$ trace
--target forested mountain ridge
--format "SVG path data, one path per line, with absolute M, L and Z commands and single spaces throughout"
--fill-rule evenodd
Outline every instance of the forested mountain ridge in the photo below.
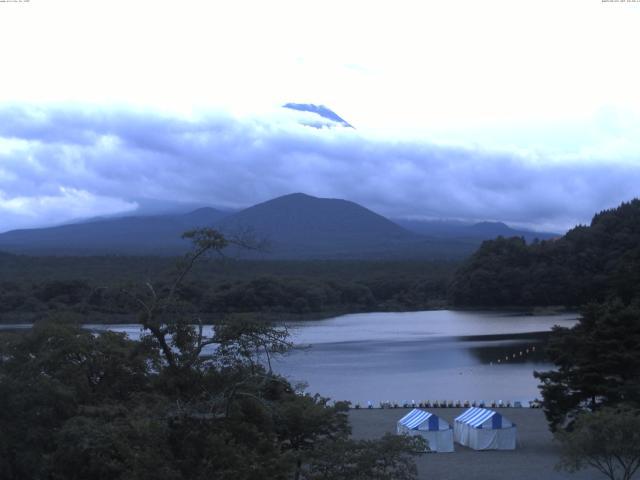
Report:
M 527 245 L 522 238 L 501 238 L 484 242 L 478 251 L 468 259 L 458 271 L 449 289 L 449 299 L 452 304 L 460 306 L 512 306 L 557 305 L 577 306 L 592 302 L 600 302 L 611 296 L 617 296 L 626 301 L 638 296 L 640 288 L 640 200 L 635 199 L 616 208 L 603 211 L 594 216 L 589 226 L 577 226 L 560 239 L 537 242 Z

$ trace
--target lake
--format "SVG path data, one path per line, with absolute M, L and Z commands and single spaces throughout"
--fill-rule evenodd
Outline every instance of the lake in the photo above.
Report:
M 444 310 L 400 313 L 373 313 L 346 315 L 319 321 L 307 321 L 289 325 L 296 345 L 309 345 L 307 349 L 296 350 L 275 363 L 273 367 L 293 381 L 307 381 L 309 392 L 317 392 L 335 399 L 345 399 L 365 405 L 369 400 L 376 405 L 381 401 L 468 400 L 528 401 L 540 396 L 532 371 L 552 369 L 553 365 L 544 361 L 543 351 L 550 329 L 555 325 L 572 326 L 578 318 L 577 314 L 541 315 L 525 315 L 517 313 L 456 311 Z
M 571 326 L 576 322 L 578 314 L 535 315 L 499 312 L 443 310 L 418 312 L 350 314 L 323 320 L 287 323 L 296 347 L 293 351 L 273 362 L 274 369 L 292 381 L 308 383 L 307 391 L 340 400 L 346 400 L 364 405 L 369 401 L 376 405 L 382 401 L 415 402 L 439 400 L 527 401 L 540 396 L 532 371 L 552 369 L 553 365 L 545 362 L 543 353 L 548 333 L 554 325 Z M 140 325 L 92 325 L 85 325 L 92 330 L 110 330 L 126 332 L 133 340 L 140 337 Z

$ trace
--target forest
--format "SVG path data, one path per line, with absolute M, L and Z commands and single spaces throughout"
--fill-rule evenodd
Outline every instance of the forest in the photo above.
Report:
M 445 304 L 448 286 L 457 264 L 452 262 L 414 261 L 256 261 L 208 257 L 194 267 L 192 274 L 180 287 L 180 299 L 209 319 L 232 313 L 252 314 L 259 313 L 268 316 L 320 317 L 349 312 L 407 310 L 439 308 Z M 132 321 L 131 311 L 135 311 L 135 302 L 129 293 L 137 285 L 152 281 L 161 286 L 166 285 L 180 259 L 163 257 L 35 257 L 0 254 L 0 323 L 30 322 L 61 311 L 72 312 L 82 316 L 88 321 L 111 323 Z
M 595 215 L 589 226 L 577 226 L 561 238 L 528 244 L 521 238 L 499 238 L 486 242 L 460 267 L 448 289 L 448 301 L 455 306 L 481 306 L 485 307 L 512 306 L 520 307 L 558 305 L 576 308 L 591 302 L 601 302 L 616 296 L 626 303 L 640 294 L 640 200 L 636 199 L 613 209 L 603 211 Z
M 554 327 L 546 346 L 546 358 L 555 365 L 554 369 L 533 373 L 540 383 L 544 411 L 550 427 L 559 442 L 562 460 L 558 466 L 574 472 L 590 465 L 610 479 L 630 479 L 640 467 L 640 436 L 635 429 L 640 423 L 640 276 L 640 200 L 635 199 L 616 208 L 597 213 L 589 226 L 577 226 L 561 238 L 528 244 L 521 238 L 501 238 L 484 242 L 477 252 L 458 269 L 448 291 L 449 302 L 455 306 L 518 307 L 558 305 L 580 310 L 581 316 L 572 328 Z M 610 425 L 617 425 L 613 434 Z
M 578 226 L 561 239 L 528 243 L 518 237 L 484 242 L 477 252 L 462 265 L 450 262 L 354 261 L 240 261 L 220 256 L 228 240 L 211 228 L 186 232 L 195 248 L 183 258 L 125 257 L 36 257 L 0 255 L 0 320 L 36 322 L 27 333 L 3 333 L 0 337 L 0 477 L 10 479 L 187 479 L 196 478 L 329 480 L 350 479 L 414 479 L 417 473 L 413 457 L 426 446 L 396 435 L 363 441 L 351 439 L 347 418 L 348 404 L 306 393 L 271 371 L 269 358 L 291 349 L 286 329 L 257 319 L 318 316 L 354 311 L 427 309 L 447 306 L 518 307 L 557 305 L 580 308 L 582 316 L 574 328 L 554 328 L 545 350 L 557 369 L 538 373 L 546 418 L 564 448 L 564 463 L 579 469 L 585 453 L 575 450 L 592 424 L 623 414 L 635 420 L 640 406 L 640 319 L 640 200 L 595 215 L 590 226 Z M 139 321 L 145 333 L 139 343 L 113 332 L 95 335 L 80 326 L 90 321 Z M 203 336 L 202 323 L 216 322 L 213 338 Z M 201 356 L 204 346 L 216 344 L 214 355 Z M 631 472 L 637 455 L 622 467 Z
M 627 303 L 640 292 L 640 201 L 636 199 L 595 215 L 589 226 L 577 226 L 559 239 L 527 242 L 521 237 L 502 238 L 483 242 L 479 249 L 465 262 L 416 260 L 241 260 L 219 255 L 202 259 L 180 287 L 180 299 L 208 321 L 227 314 L 260 314 L 268 318 L 318 318 L 351 312 L 419 310 L 450 307 L 521 308 L 561 306 L 575 309 L 585 304 L 618 298 Z M 113 322 L 130 322 L 136 305 L 129 293 L 138 285 L 153 281 L 162 289 L 172 276 L 180 257 L 130 256 L 61 257 L 36 257 L 0 253 L 0 323 L 31 322 L 61 311 L 76 313 L 88 321 Z
M 127 339 L 125 335 L 109 331 L 95 336 L 69 315 L 61 312 L 55 318 L 38 322 L 25 333 L 2 333 L 0 342 L 0 479 L 184 480 L 214 478 L 234 480 L 285 479 L 305 480 L 354 479 L 415 479 L 417 472 L 413 458 L 427 447 L 421 439 L 388 435 L 372 440 L 352 440 L 347 417 L 348 405 L 304 392 L 271 370 L 269 359 L 291 348 L 286 328 L 238 320 L 218 322 L 214 334 L 206 338 L 180 288 L 204 253 L 223 249 L 227 241 L 214 229 L 189 232 L 195 248 L 185 257 L 165 286 L 147 284 L 130 292 L 144 333 L 140 342 Z M 211 355 L 200 355 L 207 344 L 217 347 Z

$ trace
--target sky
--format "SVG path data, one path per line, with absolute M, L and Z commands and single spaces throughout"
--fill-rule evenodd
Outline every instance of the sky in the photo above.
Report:
M 509 225 L 561 232 L 579 223 L 588 223 L 595 212 L 640 195 L 640 68 L 636 60 L 640 34 L 640 2 L 595 0 L 343 1 L 108 1 L 31 0 L 0 2 L 0 231 L 61 223 L 94 216 L 142 212 L 150 205 L 207 205 L 237 209 L 292 192 L 350 199 L 390 217 L 506 221 Z M 287 102 L 324 104 L 357 128 L 309 128 L 310 115 L 280 108 Z

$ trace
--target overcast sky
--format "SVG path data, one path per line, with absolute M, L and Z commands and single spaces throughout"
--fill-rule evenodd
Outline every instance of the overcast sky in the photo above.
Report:
M 238 208 L 298 190 L 318 196 L 349 198 L 388 216 L 502 220 L 514 225 L 559 231 L 589 220 L 594 212 L 640 195 L 640 70 L 636 56 L 640 42 L 640 3 L 593 0 L 476 0 L 403 2 L 343 1 L 306 2 L 102 1 L 31 0 L 27 2 L 0 2 L 0 230 L 57 223 L 83 217 L 131 212 L 155 200 Z M 280 108 L 286 102 L 325 104 L 357 129 L 335 127 L 317 129 L 305 126 L 310 117 Z

